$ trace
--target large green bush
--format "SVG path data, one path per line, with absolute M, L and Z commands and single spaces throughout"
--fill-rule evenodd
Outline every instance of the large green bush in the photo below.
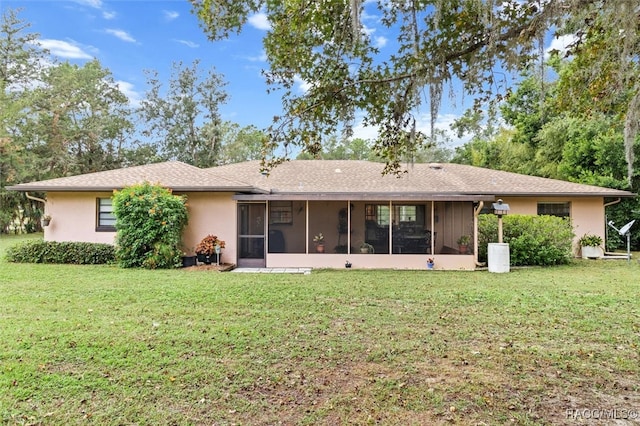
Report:
M 568 263 L 572 256 L 572 243 L 574 235 L 570 220 L 552 216 L 508 215 L 503 217 L 503 234 L 505 243 L 509 243 L 510 253 L 510 262 L 513 266 L 536 265 L 551 265 Z M 479 236 L 479 260 L 486 262 L 487 258 L 488 243 L 498 242 L 498 223 L 497 216 L 489 214 L 479 216 L 478 228 Z
M 117 233 L 116 240 L 116 253 L 119 265 L 123 267 L 170 268 L 181 266 L 181 259 L 182 255 L 181 246 L 182 232 L 188 221 L 185 197 L 173 195 L 169 189 L 147 183 L 143 183 L 116 191 L 113 197 L 113 202 Z
M 115 249 L 113 245 L 98 243 L 76 242 L 62 242 L 35 240 L 32 240 L 17 244 L 7 249 L 6 256 L 7 261 L 11 262 L 26 263 L 47 263 L 70 264 L 106 264 L 115 262 Z

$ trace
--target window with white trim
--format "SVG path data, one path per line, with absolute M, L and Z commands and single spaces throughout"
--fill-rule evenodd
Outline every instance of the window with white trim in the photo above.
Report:
M 97 212 L 96 231 L 112 232 L 116 230 L 115 226 L 116 220 L 115 216 L 113 212 L 112 198 L 97 198 Z

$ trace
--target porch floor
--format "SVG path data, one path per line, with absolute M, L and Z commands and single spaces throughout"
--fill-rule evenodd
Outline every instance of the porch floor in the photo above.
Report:
M 238 273 L 279 273 L 302 274 L 310 274 L 312 269 L 313 268 L 260 268 L 238 267 L 229 272 Z

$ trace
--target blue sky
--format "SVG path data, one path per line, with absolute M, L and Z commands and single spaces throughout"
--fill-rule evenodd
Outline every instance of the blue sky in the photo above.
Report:
M 81 64 L 96 57 L 104 67 L 109 69 L 122 90 L 134 105 L 142 98 L 147 87 L 144 70 L 156 70 L 162 79 L 169 80 L 172 62 L 181 61 L 188 66 L 196 59 L 200 60 L 199 68 L 203 72 L 213 66 L 228 83 L 225 89 L 230 96 L 228 103 L 221 107 L 222 118 L 244 126 L 253 125 L 263 129 L 270 124 L 273 117 L 281 112 L 281 101 L 278 92 L 266 93 L 267 86 L 260 71 L 267 66 L 261 41 L 268 27 L 267 19 L 261 14 L 252 16 L 241 34 L 215 43 L 208 40 L 186 0 L 0 0 L 0 8 L 23 8 L 18 17 L 32 25 L 28 32 L 39 33 L 41 44 L 60 60 Z M 367 32 L 382 50 L 393 48 L 393 34 L 377 24 L 377 17 L 366 13 L 361 16 Z M 438 121 L 438 128 L 447 129 L 454 118 L 464 112 L 464 105 L 459 98 L 456 104 L 443 95 L 443 103 Z M 356 126 L 356 137 L 371 138 L 376 131 Z M 421 127 L 427 131 L 429 124 L 428 111 L 426 106 L 421 115 Z M 299 90 L 304 90 L 304 82 L 299 82 Z

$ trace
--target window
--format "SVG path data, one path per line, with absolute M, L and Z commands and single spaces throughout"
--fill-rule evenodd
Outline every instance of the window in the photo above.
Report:
M 537 215 L 547 215 L 560 217 L 565 218 L 570 218 L 570 202 L 539 202 L 537 206 Z
M 113 213 L 112 198 L 98 198 L 97 201 L 97 222 L 96 231 L 112 232 L 116 230 L 115 225 L 116 219 Z
M 292 201 L 271 201 L 270 204 L 269 218 L 271 224 L 292 224 L 293 220 L 292 209 Z
M 417 206 L 413 205 L 395 205 L 394 208 L 394 217 L 398 219 L 400 223 L 416 222 Z
M 365 208 L 365 217 L 366 221 L 370 221 L 374 222 L 379 226 L 388 226 L 390 219 L 390 213 L 388 205 L 383 205 L 367 204 Z

